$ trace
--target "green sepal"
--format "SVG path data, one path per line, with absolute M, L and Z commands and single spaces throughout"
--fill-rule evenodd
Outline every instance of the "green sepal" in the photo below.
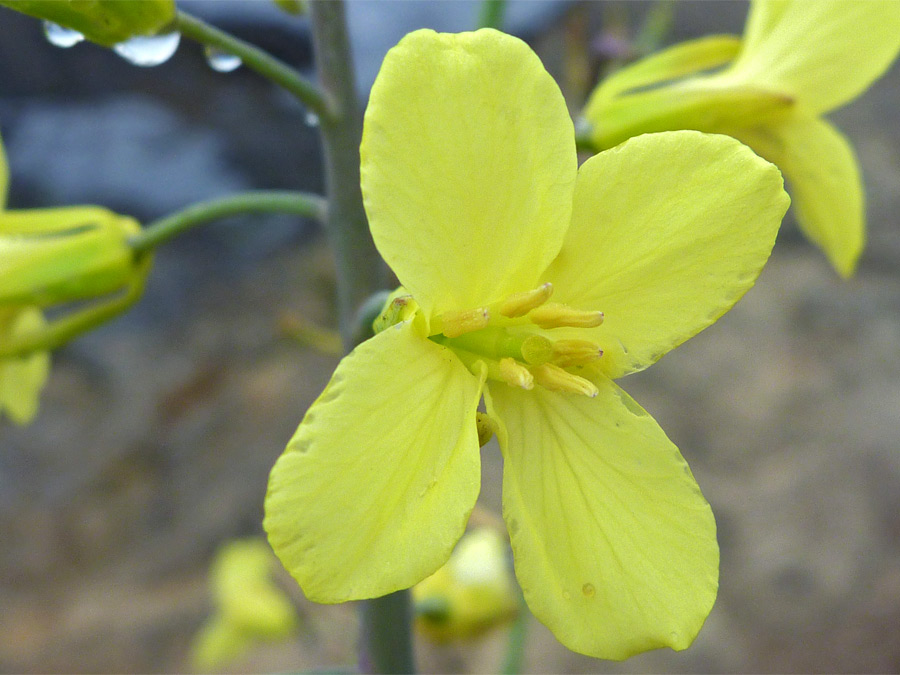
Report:
M 794 107 L 794 100 L 788 95 L 751 86 L 720 87 L 706 81 L 694 80 L 616 97 L 586 110 L 586 117 L 591 126 L 590 139 L 597 151 L 615 146 L 634 136 L 647 133 L 687 129 L 711 133 L 727 133 L 732 129 L 756 126 L 762 123 L 781 119 Z
M 592 107 L 602 106 L 602 102 L 621 93 L 666 82 L 712 69 L 730 63 L 737 55 L 741 48 L 741 41 L 739 37 L 731 35 L 714 35 L 678 44 L 642 59 L 615 72 L 601 82 L 592 93 L 586 108 L 585 115 L 590 118 Z
M 34 17 L 46 20 L 79 32 L 88 40 L 104 46 L 109 47 L 135 36 L 155 35 L 174 21 L 176 12 L 174 0 L 0 0 L 1 5 Z
M 124 288 L 136 273 L 134 254 L 128 245 L 128 238 L 141 230 L 136 221 L 99 207 L 69 207 L 65 208 L 9 211 L 0 212 L 0 306 L 46 306 L 106 295 Z

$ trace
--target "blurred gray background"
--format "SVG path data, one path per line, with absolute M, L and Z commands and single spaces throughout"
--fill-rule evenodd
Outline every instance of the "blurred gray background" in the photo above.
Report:
M 229 221 L 187 235 L 160 251 L 146 297 L 130 314 L 58 351 L 39 417 L 29 429 L 0 426 L 0 672 L 184 672 L 189 641 L 211 608 L 205 575 L 213 552 L 227 538 L 259 533 L 267 472 L 337 361 L 284 338 L 278 324 L 286 314 L 333 327 L 331 260 L 316 225 L 290 218 L 264 217 Z M 532 620 L 525 669 L 537 672 L 887 672 L 900 670 L 900 233 L 900 66 L 895 65 L 864 97 L 830 116 L 857 148 L 868 190 L 869 244 L 855 279 L 844 283 L 798 234 L 789 214 L 772 258 L 755 288 L 725 318 L 645 372 L 620 383 L 653 415 L 682 450 L 716 514 L 722 551 L 721 589 L 716 606 L 694 646 L 682 653 L 656 651 L 616 665 L 571 654 Z M 322 189 L 318 137 L 299 105 L 244 68 L 224 75 L 209 69 L 197 44 L 183 43 L 171 62 L 142 70 L 91 44 L 58 50 L 44 40 L 38 22 L 0 8 L 0 124 L 12 172 L 11 208 L 97 202 L 148 221 L 197 200 L 249 188 Z M 648 3 L 511 3 L 507 27 L 533 44 L 577 110 L 602 58 L 625 54 L 629 31 L 640 25 Z M 424 26 L 460 31 L 474 25 L 478 3 L 350 3 L 350 17 L 362 98 L 388 48 L 409 30 Z M 234 671 L 297 670 L 355 661 L 353 606 L 316 607 L 295 593 L 305 627 L 299 641 L 253 652 L 234 666 Z M 306 20 L 281 14 L 267 2 L 179 3 L 312 73 Z M 665 43 L 712 33 L 741 31 L 746 2 L 682 2 L 674 6 L 674 26 Z M 506 640 L 502 631 L 468 645 L 438 647 L 419 641 L 424 671 L 496 671 Z M 493 444 L 484 448 L 484 506 L 499 505 L 500 455 Z

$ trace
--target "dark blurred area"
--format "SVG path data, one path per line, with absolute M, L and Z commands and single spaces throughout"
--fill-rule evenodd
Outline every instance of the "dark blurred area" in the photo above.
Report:
M 331 259 L 316 225 L 293 218 L 264 216 L 225 221 L 191 233 L 160 249 L 145 299 L 131 313 L 57 352 L 38 418 L 28 429 L 0 426 L 0 672 L 177 672 L 186 670 L 189 641 L 211 608 L 205 576 L 216 546 L 230 537 L 260 534 L 267 473 L 308 406 L 326 383 L 337 360 L 284 338 L 277 327 L 285 313 L 333 328 Z M 854 143 L 868 187 L 869 244 L 856 278 L 843 283 L 788 220 L 757 287 L 725 318 L 647 371 L 621 381 L 682 449 L 717 516 L 723 553 L 719 601 L 694 646 L 685 652 L 656 651 L 616 665 L 568 653 L 536 620 L 531 622 L 525 670 L 540 672 L 897 672 L 900 666 L 900 233 L 900 68 L 896 65 L 860 99 L 830 117 Z M 0 125 L 12 176 L 10 208 L 96 202 L 147 222 L 201 199 L 257 187 L 322 191 L 318 130 L 299 104 L 245 68 L 222 74 L 208 67 L 200 47 L 184 40 L 173 59 L 155 68 L 137 68 L 93 44 L 62 50 L 48 44 L 37 21 L 0 8 Z M 510 2 L 507 28 L 532 43 L 576 110 L 604 63 L 626 53 L 653 2 Z M 460 31 L 474 26 L 478 2 L 353 2 L 348 11 L 362 99 L 385 53 L 403 34 L 421 26 Z M 252 653 L 234 666 L 236 672 L 292 671 L 354 662 L 355 608 L 314 606 L 293 589 L 304 622 L 301 640 Z M 186 1 L 178 4 L 313 75 L 307 19 L 283 14 L 266 1 Z M 741 33 L 746 2 L 676 2 L 665 44 L 711 33 Z M 457 647 L 419 646 L 423 670 L 489 672 L 499 667 L 504 635 Z M 483 504 L 498 511 L 501 466 L 494 444 L 484 449 Z

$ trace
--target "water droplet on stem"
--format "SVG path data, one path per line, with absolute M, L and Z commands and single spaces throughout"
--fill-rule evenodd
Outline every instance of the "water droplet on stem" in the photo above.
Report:
M 213 70 L 224 73 L 231 72 L 235 70 L 242 65 L 242 61 L 240 57 L 230 53 L 207 45 L 204 49 L 204 53 L 207 63 Z
M 114 46 L 113 50 L 120 56 L 132 64 L 141 67 L 151 67 L 159 65 L 170 59 L 177 50 L 180 42 L 180 33 L 175 31 L 149 36 L 135 36 Z
M 43 21 L 43 28 L 46 39 L 54 46 L 62 48 L 68 48 L 72 47 L 85 39 L 83 35 L 79 32 L 59 25 L 49 21 Z

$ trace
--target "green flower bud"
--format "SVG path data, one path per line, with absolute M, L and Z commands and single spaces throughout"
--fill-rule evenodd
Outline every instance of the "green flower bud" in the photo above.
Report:
M 173 22 L 176 10 L 174 0 L 0 0 L 0 4 L 15 10 L 79 32 L 88 40 L 107 47 L 123 42 L 134 36 L 154 35 Z
M 136 272 L 134 256 L 126 240 L 141 229 L 136 221 L 99 207 L 79 206 L 66 208 L 10 211 L 0 212 L 0 306 L 44 306 L 101 296 L 125 288 Z

